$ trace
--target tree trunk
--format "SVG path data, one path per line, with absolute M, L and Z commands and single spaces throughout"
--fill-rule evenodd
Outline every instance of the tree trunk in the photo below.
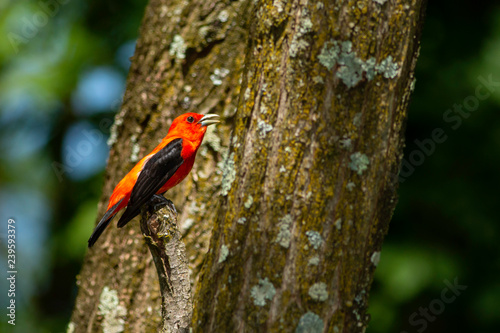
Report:
M 181 1 L 151 0 L 146 10 L 129 74 L 121 111 L 117 114 L 110 138 L 111 149 L 97 219 L 101 218 L 114 187 L 142 156 L 151 151 L 166 134 L 172 119 L 184 112 L 216 113 L 222 116 L 223 125 L 210 126 L 191 173 L 183 182 L 165 195 L 174 202 L 179 213 L 178 220 L 186 244 L 187 256 L 192 270 L 191 279 L 196 280 L 204 256 L 207 250 L 216 206 L 219 200 L 216 195 L 221 179 L 217 166 L 228 143 L 232 120 L 236 112 L 239 84 L 247 37 L 246 22 L 240 19 L 248 15 L 249 3 L 245 1 Z M 79 289 L 70 325 L 74 332 L 126 331 L 131 332 L 156 332 L 161 325 L 161 301 L 156 270 L 145 242 L 141 234 L 138 217 L 121 230 L 112 223 L 87 255 L 77 282 Z
M 252 14 L 242 90 L 229 157 L 223 168 L 224 179 L 210 247 L 195 299 L 193 323 L 195 332 L 264 332 L 268 331 L 305 332 L 363 332 L 368 324 L 367 299 L 374 271 L 380 257 L 380 250 L 396 201 L 397 174 L 402 153 L 404 122 L 413 79 L 423 10 L 422 1 L 309 2 L 305 1 L 259 3 Z
M 180 185 L 165 195 L 176 203 L 196 291 L 192 327 L 195 332 L 293 331 L 300 332 L 362 332 L 369 322 L 366 313 L 368 294 L 383 239 L 396 202 L 397 175 L 402 153 L 404 123 L 411 89 L 425 1 L 380 0 L 336 3 L 300 1 L 179 1 L 151 0 L 146 11 L 127 83 L 127 90 L 110 139 L 112 144 L 99 211 L 100 218 L 114 186 L 141 156 L 149 152 L 165 134 L 172 118 L 183 112 L 219 113 L 225 123 L 208 132 L 191 175 Z M 136 220 L 123 229 L 109 228 L 89 252 L 78 280 L 79 292 L 70 325 L 75 332 L 128 331 L 132 332 L 155 331 L 160 327 L 160 297 L 156 272 Z M 204 264 L 203 274 L 197 283 L 202 260 Z

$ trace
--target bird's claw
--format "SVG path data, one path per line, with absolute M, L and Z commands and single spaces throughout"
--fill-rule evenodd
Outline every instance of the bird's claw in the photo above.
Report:
M 168 205 L 171 210 L 173 210 L 176 215 L 177 215 L 177 211 L 172 201 L 166 198 L 161 195 L 155 194 L 151 199 L 151 204 L 152 204 L 155 211 L 167 205 Z
M 166 200 L 167 202 L 166 203 L 171 209 L 172 210 L 173 210 L 176 215 L 178 214 L 174 204 L 171 200 L 167 199 Z

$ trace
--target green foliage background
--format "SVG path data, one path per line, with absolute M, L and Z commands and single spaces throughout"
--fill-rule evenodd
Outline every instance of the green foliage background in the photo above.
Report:
M 146 2 L 137 0 L 117 1 L 49 0 L 40 2 L 0 0 L 0 167 L 1 269 L 6 272 L 6 221 L 10 216 L 16 220 L 17 231 L 16 332 L 60 332 L 65 330 L 76 294 L 75 277 L 78 273 L 86 250 L 86 241 L 92 229 L 102 186 L 110 123 L 119 105 L 119 96 L 128 70 L 127 59 L 131 54 Z M 471 101 L 482 78 L 500 82 L 500 4 L 493 2 L 443 1 L 429 1 L 416 75 L 417 79 L 407 125 L 405 159 L 423 157 L 400 185 L 400 198 L 382 253 L 370 299 L 371 323 L 367 332 L 498 332 L 500 327 L 499 232 L 497 202 L 500 137 L 500 86 L 470 112 L 460 115 L 460 126 L 443 118 L 448 111 Z M 451 302 L 439 307 L 444 289 L 455 280 L 468 287 Z M 431 147 L 432 132 L 439 128 L 445 132 L 446 140 Z M 4 309 L 0 325 L 2 331 L 14 329 L 5 321 Z M 417 153 L 423 149 L 415 141 L 426 142 L 430 154 Z M 7 292 L 8 286 L 4 277 L 0 286 L 2 295 Z M 36 16 L 41 10 L 49 13 L 45 22 Z M 33 30 L 22 30 L 35 22 L 39 25 Z M 0 306 L 5 309 L 8 299 L 2 296 Z M 430 307 L 428 320 L 421 312 Z M 80 159 L 71 154 L 81 148 Z M 92 100 L 101 102 L 100 107 L 91 104 Z

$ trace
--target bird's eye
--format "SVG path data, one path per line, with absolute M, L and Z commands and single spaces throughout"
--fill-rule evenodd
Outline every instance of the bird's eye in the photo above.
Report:
M 190 116 L 187 118 L 187 120 L 189 123 L 193 123 L 194 121 L 194 117 Z

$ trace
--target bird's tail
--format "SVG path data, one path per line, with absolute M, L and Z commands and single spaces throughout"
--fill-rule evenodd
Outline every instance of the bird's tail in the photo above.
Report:
M 88 241 L 88 248 L 92 247 L 97 240 L 109 224 L 116 214 L 117 213 L 116 209 L 124 199 L 122 199 L 117 203 L 109 209 L 106 212 L 94 230 Z

